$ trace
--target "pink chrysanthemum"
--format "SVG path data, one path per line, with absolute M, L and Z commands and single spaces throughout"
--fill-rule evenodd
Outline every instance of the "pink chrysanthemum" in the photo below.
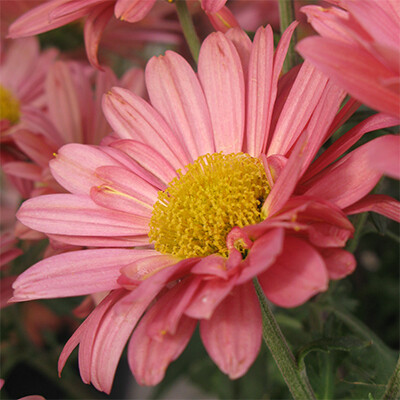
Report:
M 57 51 L 53 48 L 40 53 L 39 42 L 34 38 L 29 38 L 25 39 L 21 39 L 10 42 L 0 42 L 0 126 L 1 140 L 6 140 L 5 136 L 10 134 L 16 126 L 21 122 L 24 124 L 30 121 L 29 114 L 32 109 L 44 108 L 46 105 L 44 101 L 44 85 L 48 69 L 57 55 Z
M 340 279 L 355 270 L 354 256 L 343 249 L 354 228 L 345 215 L 371 209 L 399 220 L 398 203 L 388 196 L 367 196 L 383 174 L 375 164 L 387 155 L 379 150 L 371 160 L 369 149 L 377 144 L 384 150 L 399 143 L 397 137 L 387 136 L 376 139 L 335 161 L 366 132 L 395 124 L 398 119 L 378 114 L 360 123 L 312 163 L 322 144 L 348 116 L 350 107 L 345 105 L 337 115 L 345 93 L 307 63 L 278 81 L 288 44 L 295 24 L 284 33 L 274 53 L 272 28 L 259 28 L 253 42 L 240 30 L 212 34 L 202 43 L 197 74 L 182 57 L 172 51 L 150 60 L 146 69 L 146 82 L 151 104 L 121 88 L 113 88 L 104 98 L 104 113 L 119 138 L 101 146 L 72 144 L 62 147 L 51 164 L 52 175 L 71 193 L 42 196 L 29 200 L 22 205 L 17 216 L 23 223 L 59 241 L 92 248 L 58 255 L 40 262 L 21 275 L 15 283 L 14 301 L 90 294 L 103 291 L 110 292 L 71 337 L 60 357 L 60 371 L 72 350 L 79 344 L 79 361 L 82 380 L 106 392 L 110 391 L 118 362 L 129 336 L 128 359 L 132 372 L 140 384 L 153 385 L 161 381 L 169 363 L 181 354 L 199 321 L 201 338 L 210 356 L 224 373 L 235 379 L 242 376 L 256 358 L 261 342 L 261 314 L 251 279 L 257 277 L 268 299 L 282 307 L 296 307 L 327 288 L 330 279 Z M 388 164 L 392 167 L 397 161 L 391 156 Z
M 85 17 L 85 23 L 84 32 L 86 49 L 89 60 L 93 66 L 100 68 L 97 58 L 97 51 L 103 31 L 113 16 L 121 21 L 135 23 L 144 19 L 156 4 L 156 0 L 87 0 L 83 1 L 69 0 L 48 0 L 43 4 L 31 10 L 19 18 L 10 26 L 9 33 L 10 38 L 24 37 L 46 32 Z M 234 18 L 224 6 L 226 0 L 200 0 L 203 10 L 211 16 L 211 20 L 218 20 L 212 16 L 223 8 L 229 17 Z M 156 16 L 150 23 L 153 32 L 137 32 L 137 39 L 142 41 L 144 37 L 153 38 L 158 37 L 158 41 L 161 35 L 156 36 L 156 31 L 160 32 L 160 20 Z M 135 39 L 135 31 L 130 38 Z M 165 6 L 164 3 L 158 6 Z
M 357 99 L 376 110 L 398 117 L 400 113 L 400 4 L 398 0 L 329 0 L 343 8 L 332 7 L 327 9 L 317 6 L 305 6 L 302 10 L 307 16 L 309 21 L 321 37 L 316 36 L 305 39 L 297 45 L 297 49 L 304 58 L 316 66 L 334 81 Z

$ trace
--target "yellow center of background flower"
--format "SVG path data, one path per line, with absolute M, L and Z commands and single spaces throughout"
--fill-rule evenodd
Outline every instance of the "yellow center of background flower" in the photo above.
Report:
M 179 177 L 172 180 L 165 192 L 159 192 L 158 200 L 155 204 L 150 224 L 149 238 L 155 242 L 155 249 L 159 252 L 185 258 L 218 254 L 227 257 L 229 252 L 226 246 L 226 238 L 231 229 L 236 226 L 240 227 L 261 222 L 261 207 L 270 190 L 262 163 L 257 159 L 243 153 L 225 155 L 220 153 L 200 157 L 193 163 L 185 167 L 186 173 L 179 172 Z
M 18 122 L 20 117 L 20 105 L 18 100 L 14 97 L 10 91 L 6 89 L 0 84 L 0 120 L 4 120 L 4 119 L 8 120 L 12 124 Z

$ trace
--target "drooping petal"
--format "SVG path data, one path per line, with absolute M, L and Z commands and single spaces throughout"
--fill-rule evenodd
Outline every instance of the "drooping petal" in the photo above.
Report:
M 157 316 L 153 311 L 154 307 L 145 315 L 134 332 L 128 346 L 128 361 L 132 372 L 139 384 L 151 386 L 158 384 L 164 378 L 165 372 L 170 362 L 178 358 L 185 348 L 191 337 L 195 328 L 197 321 L 183 315 L 174 334 L 165 333 L 161 340 L 154 339 L 147 334 L 148 326 Z
M 321 250 L 321 256 L 323 256 L 328 273 L 330 279 L 341 279 L 352 273 L 356 267 L 356 260 L 353 254 L 345 250 L 341 249 L 325 249 Z
M 394 73 L 365 50 L 360 47 L 353 46 L 345 43 L 341 43 L 329 38 L 314 37 L 310 37 L 303 40 L 297 45 L 297 49 L 303 57 L 304 57 L 321 71 L 326 74 L 336 83 L 347 90 L 350 94 L 372 108 L 396 117 L 399 113 L 400 95 L 383 84 L 384 81 L 395 77 Z
M 236 379 L 244 375 L 255 359 L 260 348 L 261 342 L 261 329 L 262 325 L 260 308 L 252 283 L 248 283 L 237 287 L 224 300 L 217 308 L 210 319 L 202 320 L 200 324 L 200 334 L 205 347 L 209 355 L 222 371 L 228 375 L 232 379 Z
M 368 195 L 362 199 L 348 207 L 344 209 L 344 212 L 349 215 L 356 214 L 368 211 L 376 212 L 394 220 L 400 223 L 400 203 L 395 199 L 389 196 L 383 195 L 376 195 Z
M 115 16 L 123 21 L 129 22 L 133 23 L 142 20 L 149 12 L 153 6 L 156 0 L 117 0 L 115 7 Z
M 245 113 L 245 92 L 243 71 L 240 59 L 235 47 L 222 33 L 218 32 L 207 37 L 201 47 L 199 58 L 198 70 L 199 78 L 205 94 L 208 106 L 210 112 L 215 143 L 216 152 L 222 151 L 225 153 L 234 153 L 242 150 L 244 133 Z
M 203 10 L 208 13 L 213 13 L 217 12 L 225 5 L 226 1 L 227 0 L 201 0 L 201 5 Z
M 326 266 L 322 257 L 313 247 L 303 240 L 292 237 L 286 237 L 283 251 L 273 266 L 272 266 L 259 276 L 259 281 L 268 299 L 279 306 L 284 307 L 296 307 L 302 304 L 317 293 L 327 290 L 328 286 L 328 274 Z
M 101 39 L 101 36 L 106 26 L 113 14 L 114 9 L 113 4 L 107 4 L 107 2 L 105 7 L 95 8 L 88 16 L 85 21 L 84 29 L 84 33 L 85 45 L 88 58 L 92 66 L 96 68 L 101 69 L 97 56 L 98 47 Z

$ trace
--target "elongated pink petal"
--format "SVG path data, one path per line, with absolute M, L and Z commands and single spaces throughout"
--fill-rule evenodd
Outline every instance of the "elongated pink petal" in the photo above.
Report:
M 290 156 L 290 157 L 282 171 L 278 177 L 267 198 L 262 207 L 262 212 L 266 217 L 272 215 L 280 209 L 292 194 L 299 179 L 306 154 L 306 148 L 310 140 L 306 130 L 296 144 Z
M 13 38 L 36 35 L 56 28 L 62 26 L 79 18 L 86 14 L 86 10 L 77 14 L 70 14 L 52 21 L 50 18 L 50 14 L 53 10 L 70 1 L 68 0 L 53 0 L 45 3 L 37 7 L 36 7 L 24 14 L 13 23 L 10 27 L 8 37 Z
M 317 251 L 305 241 L 292 237 L 285 237 L 284 249 L 273 266 L 272 266 L 259 276 L 259 281 L 268 299 L 279 306 L 284 307 L 295 307 L 301 305 L 311 297 L 320 292 L 327 290 L 328 286 L 328 273 L 323 259 Z
M 130 140 L 120 140 L 122 141 L 117 141 L 111 144 L 112 147 L 120 150 L 128 155 L 156 177 L 163 181 L 166 186 L 172 181 L 172 179 L 178 176 L 176 169 L 172 167 L 170 163 L 159 153 L 154 148 L 142 143 Z
M 117 0 L 115 7 L 115 16 L 123 21 L 131 22 L 136 22 L 142 20 L 149 12 L 153 6 L 156 0 Z
M 40 181 L 42 178 L 42 169 L 37 165 L 31 163 L 19 161 L 10 162 L 2 166 L 4 173 L 17 177 L 35 181 Z
M 185 151 L 177 138 L 160 114 L 144 100 L 125 89 L 119 88 L 113 88 L 103 99 L 103 110 L 108 122 L 120 138 L 125 139 L 133 139 L 157 149 L 171 164 L 176 169 L 181 168 L 188 164 L 190 157 Z
M 195 328 L 197 321 L 185 316 L 182 317 L 174 335 L 166 332 L 160 341 L 150 337 L 147 333 L 147 326 L 157 317 L 153 311 L 154 306 L 143 318 L 134 332 L 128 346 L 128 361 L 132 372 L 139 384 L 151 386 L 158 384 L 164 378 L 165 372 L 170 362 L 178 358 L 185 348 L 191 337 Z
M 228 7 L 224 6 L 218 11 L 214 13 L 206 13 L 211 23 L 215 30 L 219 31 L 224 33 L 229 32 L 230 29 L 237 27 L 239 27 L 239 24 L 235 17 Z
M 43 298 L 48 298 L 78 296 L 116 289 L 119 287 L 117 280 L 120 275 L 121 268 L 137 259 L 145 257 L 147 254 L 145 250 L 111 249 L 100 249 L 98 250 L 84 250 L 65 253 L 57 255 L 43 260 L 39 262 L 20 275 L 13 286 L 15 291 L 13 301 L 22 301 Z
M 328 273 L 330 279 L 341 279 L 352 273 L 356 267 L 356 260 L 354 255 L 345 250 L 341 249 L 325 249 L 320 251 L 322 256 L 323 256 Z
M 15 280 L 18 276 L 5 276 L 0 279 L 0 309 L 4 308 L 12 304 L 13 303 L 9 303 L 9 300 L 11 300 L 13 294 L 12 285 Z
M 233 28 L 228 31 L 225 35 L 234 45 L 239 55 L 241 62 L 244 76 L 245 80 L 245 84 L 247 84 L 248 76 L 248 66 L 251 52 L 253 44 L 249 37 L 242 29 L 238 28 Z
M 109 237 L 93 236 L 86 236 L 51 234 L 47 234 L 49 238 L 68 245 L 78 246 L 101 247 L 126 247 L 143 246 L 149 244 L 149 240 L 148 235 L 120 236 Z
M 214 34 L 209 35 L 202 45 L 200 51 L 198 69 L 199 78 L 204 91 L 210 112 L 215 142 L 215 147 L 217 152 L 222 151 L 226 153 L 232 153 L 241 151 L 243 143 L 245 116 L 245 92 L 243 71 L 240 59 L 235 47 L 222 33 L 218 32 Z
M 215 152 L 212 127 L 209 112 L 202 88 L 192 68 L 182 56 L 168 50 L 164 56 L 154 57 L 148 62 L 145 75 L 148 92 L 152 104 L 163 116 L 173 131 L 177 133 L 185 145 L 193 160 L 204 154 Z
M 383 114 L 376 114 L 361 122 L 333 143 L 311 166 L 302 179 L 304 182 L 328 166 L 343 154 L 362 137 L 365 133 L 399 124 L 400 120 L 396 118 Z M 378 153 L 376 150 L 374 153 Z
M 93 146 L 76 144 L 74 143 L 62 147 L 58 152 L 55 158 L 50 163 L 51 172 L 56 180 L 65 188 L 72 193 L 89 195 L 92 186 L 98 186 L 105 183 L 95 175 L 96 168 L 106 165 L 111 165 L 119 166 L 122 165 L 99 148 Z
M 395 78 L 394 73 L 366 51 L 359 47 L 352 46 L 344 43 L 340 43 L 328 38 L 314 37 L 310 37 L 305 39 L 297 45 L 297 49 L 303 57 L 304 57 L 326 74 L 335 82 L 356 98 L 371 107 L 379 111 L 398 117 L 400 104 L 400 95 L 382 84 L 385 79 Z
M 377 183 L 382 175 L 382 173 L 378 172 L 371 163 L 370 156 L 371 149 L 374 149 L 376 145 L 383 145 L 390 144 L 392 135 L 385 135 L 385 136 L 375 139 L 361 146 L 338 161 L 313 178 L 311 182 L 307 185 L 306 195 L 319 197 L 331 201 L 341 208 L 348 207 L 366 195 Z M 376 158 L 384 156 L 377 153 Z
M 191 271 L 192 274 L 211 276 L 219 277 L 225 280 L 228 278 L 228 272 L 226 268 L 226 259 L 216 254 L 211 255 L 203 258 Z
M 348 207 L 344 209 L 344 212 L 349 215 L 354 214 L 370 211 L 376 212 L 394 220 L 400 223 L 400 203 L 395 199 L 389 196 L 383 195 L 367 195 L 367 196 L 355 203 Z
M 267 155 L 280 154 L 285 156 L 304 129 L 318 103 L 327 83 L 327 78 L 313 67 L 310 63 L 304 62 L 291 89 L 287 99 L 280 114 L 280 116 L 274 131 L 269 148 L 267 150 Z
M 209 355 L 222 371 L 228 375 L 232 379 L 236 379 L 244 375 L 255 359 L 260 348 L 261 342 L 261 328 L 262 324 L 260 308 L 252 283 L 248 283 L 235 288 L 231 295 L 226 297 L 224 301 L 218 306 L 209 320 L 202 320 L 200 324 L 200 334 L 205 347 Z
M 284 239 L 284 229 L 280 228 L 275 228 L 266 233 L 255 241 L 249 252 L 244 264 L 246 265 L 241 272 L 236 284 L 241 284 L 253 278 L 271 266 L 282 251 Z
M 148 225 L 149 219 L 144 217 L 135 216 L 125 213 L 106 209 L 96 205 L 92 200 L 86 197 L 82 196 L 66 194 L 56 194 L 40 196 L 29 200 L 22 205 L 17 214 L 17 218 L 23 223 L 32 229 L 51 234 L 86 236 L 121 236 L 145 234 L 148 232 Z
M 85 45 L 88 58 L 92 66 L 96 68 L 101 69 L 97 56 L 98 47 L 101 39 L 101 36 L 106 26 L 113 14 L 114 8 L 112 2 L 110 5 L 106 3 L 106 6 L 104 7 L 95 8 L 89 15 L 85 21 L 84 29 L 84 33 Z
M 246 117 L 247 115 L 246 125 L 245 148 L 249 154 L 256 157 L 260 154 L 264 143 L 267 139 L 270 121 L 272 115 L 273 105 L 277 91 L 277 81 L 273 83 L 273 56 L 274 52 L 273 33 L 269 25 L 267 28 L 259 28 L 256 33 L 253 43 L 252 51 L 250 57 L 249 68 Z

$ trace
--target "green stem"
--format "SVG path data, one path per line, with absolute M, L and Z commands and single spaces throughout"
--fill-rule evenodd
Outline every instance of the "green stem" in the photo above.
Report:
M 178 16 L 182 29 L 185 38 L 193 58 L 197 65 L 199 56 L 200 46 L 200 42 L 195 29 L 192 19 L 191 14 L 190 14 L 185 0 L 176 0 L 176 8 Z
M 263 319 L 263 337 L 285 380 L 287 385 L 295 400 L 309 400 L 316 399 L 307 377 L 305 368 L 301 368 L 297 365 L 296 360 L 287 343 L 268 305 L 261 287 L 256 277 L 253 281 L 260 303 Z
M 382 400 L 386 400 L 397 399 L 400 397 L 400 356 L 392 376 L 391 377 L 388 382 L 387 387 L 385 393 L 382 398 Z
M 346 247 L 347 251 L 354 253 L 357 247 L 362 234 L 362 231 L 366 222 L 368 217 L 368 213 L 366 212 L 357 215 L 354 225 L 355 227 L 354 237 L 350 240 L 349 241 Z
M 285 31 L 290 24 L 295 20 L 294 3 L 292 0 L 279 0 L 280 27 L 281 33 Z M 283 73 L 287 72 L 293 67 L 297 64 L 297 54 L 295 51 L 295 47 L 297 40 L 297 35 L 295 31 L 294 33 L 291 42 L 290 42 L 286 58 L 283 67 Z

